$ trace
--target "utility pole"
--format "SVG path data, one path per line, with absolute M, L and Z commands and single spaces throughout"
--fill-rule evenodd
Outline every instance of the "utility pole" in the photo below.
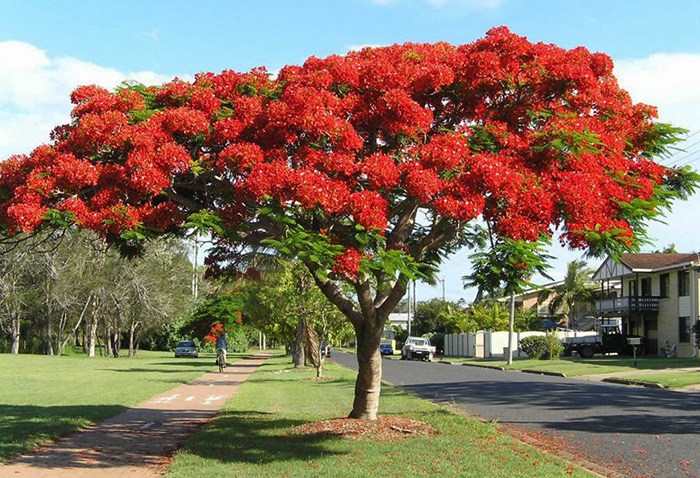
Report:
M 417 305 L 416 286 L 416 282 L 417 281 L 413 280 L 413 309 L 414 317 L 417 311 Z
M 446 301 L 445 286 L 445 279 L 443 278 L 439 280 L 442 284 L 442 299 L 444 303 Z
M 507 364 L 508 366 L 512 365 L 513 357 L 513 343 L 514 325 L 515 303 L 515 295 L 513 291 L 511 291 L 510 300 L 509 321 L 508 344 Z
M 407 328 L 408 336 L 411 336 L 411 298 L 410 281 L 407 286 L 407 301 L 408 305 L 407 322 Z
M 193 263 L 192 286 L 192 294 L 195 299 L 199 298 L 198 297 L 198 256 L 199 246 L 198 233 L 194 237 Z

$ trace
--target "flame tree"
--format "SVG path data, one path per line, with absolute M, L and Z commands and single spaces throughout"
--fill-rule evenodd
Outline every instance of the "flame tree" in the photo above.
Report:
M 680 130 L 655 122 L 655 108 L 634 103 L 613 77 L 610 57 L 581 48 L 566 50 L 551 44 L 533 43 L 501 26 L 469 45 L 407 44 L 365 49 L 342 56 L 309 59 L 301 66 L 286 66 L 273 78 L 263 70 L 198 74 L 193 82 L 177 80 L 155 88 L 128 84 L 113 92 L 91 85 L 73 91 L 72 123 L 55 128 L 49 144 L 37 147 L 30 155 L 13 156 L 0 164 L 0 223 L 8 236 L 45 227 L 81 227 L 95 230 L 126 254 L 135 254 L 149 237 L 195 229 L 211 233 L 218 244 L 207 257 L 212 274 L 238 268 L 251 251 L 261 247 L 302 260 L 322 292 L 351 322 L 357 334 L 359 369 L 351 418 L 376 419 L 382 366 L 378 349 L 385 320 L 404 294 L 408 278 L 429 274 L 444 256 L 463 243 L 471 226 L 481 223 L 498 242 L 526 251 L 560 231 L 563 243 L 595 252 L 617 252 L 636 248 L 649 221 L 692 191 L 697 177 L 689 170 L 663 167 L 652 160 L 676 140 Z M 502 272 L 517 281 L 533 266 L 514 253 Z M 350 283 L 354 297 L 345 294 L 340 282 Z

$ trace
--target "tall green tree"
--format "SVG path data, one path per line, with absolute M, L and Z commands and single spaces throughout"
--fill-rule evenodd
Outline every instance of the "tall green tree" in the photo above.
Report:
M 435 298 L 428 301 L 424 301 L 418 302 L 416 309 L 412 326 L 412 334 L 419 336 L 429 333 L 454 333 L 459 331 L 459 320 L 464 314 L 460 306 L 456 303 Z
M 313 329 L 319 341 L 332 340 L 337 341 L 352 333 L 351 328 L 340 311 L 315 287 L 309 282 L 310 278 L 308 271 L 302 264 L 296 261 L 283 261 L 280 268 L 263 273 L 263 281 L 249 284 L 250 290 L 246 311 L 257 325 L 269 336 L 274 337 L 288 345 L 297 365 L 303 365 L 305 355 L 303 346 L 305 333 L 308 341 L 308 329 Z M 321 367 L 318 361 L 311 361 L 320 375 Z M 307 350 L 315 352 L 316 346 L 308 346 Z
M 0 330 L 10 337 L 10 352 L 18 355 L 20 348 L 20 342 L 22 327 L 22 322 L 26 319 L 28 306 L 31 302 L 34 290 L 32 286 L 33 282 L 31 275 L 31 264 L 27 242 L 21 242 L 4 254 L 0 254 Z
M 575 260 L 567 264 L 567 271 L 563 283 L 542 291 L 539 299 L 543 301 L 551 299 L 548 308 L 553 315 L 561 315 L 567 318 L 568 327 L 577 328 L 581 307 L 586 304 L 590 304 L 594 302 L 595 296 L 596 285 L 592 278 L 594 271 L 588 267 L 586 262 L 581 260 Z

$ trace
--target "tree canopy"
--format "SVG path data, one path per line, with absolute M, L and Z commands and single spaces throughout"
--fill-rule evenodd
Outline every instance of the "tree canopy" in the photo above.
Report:
M 490 232 L 515 244 L 537 243 L 561 230 L 562 241 L 573 247 L 612 252 L 634 248 L 644 235 L 647 222 L 692 191 L 697 177 L 687 169 L 667 168 L 652 159 L 665 152 L 680 130 L 655 122 L 655 108 L 634 103 L 613 77 L 611 58 L 581 47 L 568 50 L 550 44 L 532 43 L 502 27 L 467 45 L 408 43 L 307 60 L 302 66 L 285 66 L 274 79 L 262 68 L 246 72 L 200 73 L 192 83 L 176 79 L 162 86 L 125 85 L 113 93 L 92 85 L 73 91 L 72 123 L 55 128 L 50 144 L 0 163 L 0 222 L 7 233 L 30 232 L 44 225 L 59 227 L 74 225 L 94 229 L 127 254 L 137 253 L 145 238 L 185 229 L 211 232 L 218 243 L 207 259 L 213 273 L 239 268 L 252 248 L 265 247 L 301 259 L 326 297 L 352 322 L 358 337 L 359 372 L 352 417 L 376 418 L 381 370 L 378 348 L 385 319 L 403 296 L 408 278 L 429 274 L 446 254 L 468 241 L 467 227 L 479 218 Z M 346 281 L 354 287 L 355 300 L 344 293 L 337 281 Z M 527 272 L 528 263 L 515 262 L 507 266 Z

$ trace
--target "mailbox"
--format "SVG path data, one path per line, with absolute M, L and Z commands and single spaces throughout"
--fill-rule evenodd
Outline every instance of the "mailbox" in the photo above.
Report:
M 631 337 L 627 338 L 628 345 L 640 345 L 641 343 L 641 337 Z

